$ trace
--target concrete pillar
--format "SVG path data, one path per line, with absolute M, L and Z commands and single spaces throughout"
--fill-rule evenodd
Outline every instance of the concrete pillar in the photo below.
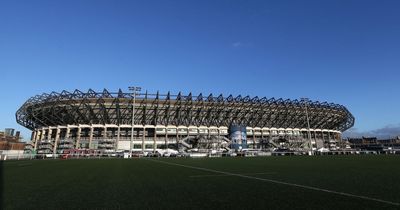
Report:
M 68 126 L 66 129 L 65 139 L 69 139 L 70 137 L 70 129 Z
M 44 140 L 45 132 L 45 130 L 46 129 L 42 128 L 40 134 L 41 132 L 40 139 L 40 140 Z
M 255 131 L 253 129 L 253 148 L 254 148 L 256 144 L 255 139 Z M 245 132 L 247 133 L 247 131 Z M 246 134 L 246 135 L 247 135 L 248 134 Z
M 52 130 L 51 128 L 48 128 L 48 131 L 47 140 L 51 140 Z
M 88 148 L 91 149 L 92 145 L 93 136 L 94 128 L 91 124 L 90 128 L 89 139 L 89 144 Z
M 153 149 L 154 153 L 156 149 L 156 132 L 154 127 L 154 138 L 153 136 L 154 140 L 153 138 L 154 146 L 153 144 L 154 151 Z
M 36 133 L 35 140 L 39 140 L 40 136 L 40 130 L 38 129 L 36 129 Z
M 57 152 L 57 148 L 58 144 L 57 146 L 60 136 L 60 128 L 58 128 L 56 129 L 56 133 L 55 142 L 53 148 L 53 154 L 55 155 Z
M 220 129 L 218 126 L 217 130 L 218 134 L 217 133 L 218 145 L 220 148 L 222 143 L 220 136 Z
M 35 129 L 32 133 L 32 137 L 31 140 L 34 145 L 36 141 L 36 135 L 37 131 Z
M 145 128 L 143 127 L 142 141 L 142 151 L 144 151 L 145 143 Z
M 31 135 L 31 141 L 34 142 L 36 137 L 36 130 L 34 130 Z
M 115 146 L 115 150 L 118 150 L 118 146 L 120 138 L 120 127 L 118 124 L 117 134 L 117 138 Z
M 264 130 L 261 130 L 261 137 L 259 141 L 259 143 L 264 140 L 265 137 Z M 253 149 L 256 149 L 257 148 L 256 145 L 253 145 Z
M 45 138 L 45 129 L 41 129 L 41 131 L 40 142 L 44 140 Z
M 322 146 L 325 147 L 326 146 L 324 140 L 324 135 L 323 131 L 320 132 L 321 136 Z
M 48 130 L 47 141 L 52 142 L 54 145 L 54 141 L 52 140 L 51 139 L 52 134 L 53 130 L 52 128 L 48 128 Z M 54 146 L 53 144 L 53 148 L 54 150 Z
M 37 144 L 41 145 L 40 144 L 45 138 L 45 130 L 43 127 L 40 131 L 40 138 L 38 142 L 37 140 L 36 147 L 36 149 L 37 147 L 38 149 Z
M 270 129 L 269 137 L 268 138 L 268 142 L 272 141 L 272 132 Z M 261 149 L 268 149 L 264 146 L 266 145 L 264 143 L 261 147 Z M 268 147 L 270 147 L 269 145 Z
M 80 144 L 81 132 L 81 128 L 79 125 L 77 132 L 77 138 L 75 146 L 76 149 L 80 149 Z
M 176 140 L 176 147 L 179 148 L 179 144 L 180 140 L 178 133 L 178 128 L 176 128 L 176 132 L 175 136 Z
M 167 129 L 165 129 L 165 147 L 168 148 L 168 138 Z
M 103 143 L 108 144 L 108 140 L 107 142 L 108 138 L 107 132 L 107 128 L 104 124 L 103 131 L 101 132 L 104 132 L 102 136 L 101 134 L 101 138 L 103 139 Z M 105 151 L 105 148 L 101 148 L 104 149 Z M 98 140 L 101 141 L 101 140 L 102 139 Z
M 36 129 L 36 135 L 34 145 L 34 149 L 36 150 L 37 149 L 37 145 L 38 143 L 41 139 L 40 140 L 41 136 L 40 137 L 42 130 Z

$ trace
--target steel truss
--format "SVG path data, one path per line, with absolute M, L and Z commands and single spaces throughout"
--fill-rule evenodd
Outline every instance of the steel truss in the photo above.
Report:
M 225 97 L 221 94 L 217 96 L 211 95 L 205 96 L 201 94 L 194 96 L 190 93 L 184 96 L 180 91 L 178 95 L 166 94 L 150 94 L 146 92 L 136 95 L 135 124 L 150 125 L 201 126 L 228 126 L 233 123 L 245 125 L 250 127 L 289 128 L 307 128 L 305 109 L 305 102 L 298 100 L 267 98 L 232 96 Z M 37 128 L 60 125 L 95 124 L 130 124 L 132 115 L 133 93 L 124 93 L 120 88 L 118 92 L 110 92 L 105 89 L 100 93 L 90 89 L 86 93 L 79 90 L 69 92 L 64 90 L 60 93 L 55 92 L 37 95 L 27 100 L 16 112 L 16 119 L 18 123 L 32 130 Z M 326 129 L 344 131 L 353 126 L 355 120 L 352 114 L 343 105 L 316 101 L 308 101 L 307 106 L 311 129 Z

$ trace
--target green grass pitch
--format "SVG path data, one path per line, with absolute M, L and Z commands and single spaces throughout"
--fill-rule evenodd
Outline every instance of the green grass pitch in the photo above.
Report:
M 400 209 L 400 156 L 366 155 L 364 156 L 304 156 L 212 158 L 191 159 L 187 158 L 95 159 L 45 160 L 15 161 L 6 161 L 1 163 L 2 193 L 2 209 Z

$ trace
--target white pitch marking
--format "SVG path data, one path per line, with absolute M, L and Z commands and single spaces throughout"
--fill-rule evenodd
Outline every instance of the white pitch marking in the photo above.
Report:
M 210 174 L 206 175 L 196 175 L 188 176 L 193 178 L 202 177 L 217 177 L 228 176 L 232 176 L 234 175 L 220 174 Z M 242 173 L 239 175 L 252 175 L 267 174 L 277 174 L 274 172 L 263 172 L 261 173 L 248 173 L 242 174 Z
M 296 187 L 312 190 L 317 191 L 323 192 L 340 195 L 350 197 L 362 199 L 388 204 L 396 206 L 400 206 L 400 203 L 393 202 L 375 198 L 359 195 L 352 194 L 343 192 L 335 191 L 321 188 L 304 185 L 286 182 L 275 180 L 256 177 L 245 175 L 238 174 L 222 171 L 221 171 L 205 168 L 193 166 L 185 165 L 157 160 L 151 159 L 146 159 L 155 162 L 163 163 L 165 164 L 177 166 L 194 169 L 211 172 L 234 176 L 251 179 L 268 182 L 279 184 Z

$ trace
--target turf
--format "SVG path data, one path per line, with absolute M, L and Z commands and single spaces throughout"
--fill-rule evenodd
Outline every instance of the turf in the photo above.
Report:
M 164 162 L 210 169 L 272 180 L 304 185 L 400 203 L 400 156 L 369 156 L 317 156 L 313 157 L 303 156 L 280 157 L 228 158 L 210 158 L 194 159 L 186 158 L 134 159 L 130 160 L 124 159 L 39 160 L 25 161 L 10 161 L 2 162 L 1 171 L 3 191 L 2 201 L 3 209 L 195 209 L 354 209 L 399 209 L 400 206 L 382 203 L 375 201 L 307 189 L 248 178 L 233 176 L 169 164 Z

